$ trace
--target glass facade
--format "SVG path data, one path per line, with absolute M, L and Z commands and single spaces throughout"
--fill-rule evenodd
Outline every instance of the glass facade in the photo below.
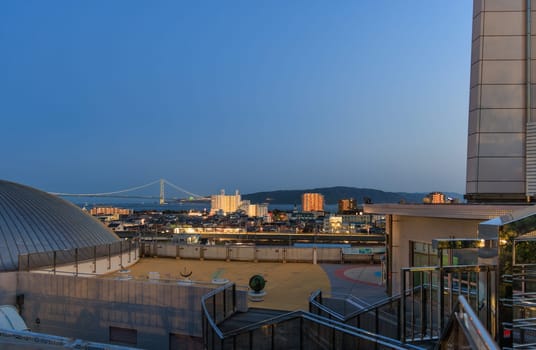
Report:
M 438 256 L 438 250 L 433 248 L 432 244 L 423 242 L 414 241 L 410 241 L 410 255 L 411 259 L 410 263 L 411 267 L 417 267 L 434 266 L 439 265 Z M 466 248 L 462 249 L 447 249 L 443 250 L 443 265 L 469 265 L 477 263 L 477 249 L 471 249 Z

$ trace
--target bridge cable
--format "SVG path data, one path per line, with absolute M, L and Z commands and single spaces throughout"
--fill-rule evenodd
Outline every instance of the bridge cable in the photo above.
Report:
M 195 198 L 200 198 L 204 197 L 197 194 L 190 192 L 176 185 L 175 185 L 167 180 L 163 179 L 165 183 L 174 188 Z
M 78 196 L 82 197 L 86 196 L 90 197 L 97 196 L 104 196 L 134 191 L 140 189 L 145 188 L 160 182 L 160 178 L 159 180 L 154 181 L 147 184 L 127 189 L 119 190 L 120 191 L 107 192 L 91 194 L 76 194 L 64 193 L 60 193 L 48 192 L 51 194 L 59 196 Z

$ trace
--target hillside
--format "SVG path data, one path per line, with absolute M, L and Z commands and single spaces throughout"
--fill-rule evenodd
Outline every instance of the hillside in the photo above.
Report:
M 397 203 L 404 201 L 407 203 L 422 203 L 422 199 L 429 193 L 386 192 L 379 190 L 348 187 L 339 187 L 320 188 L 297 190 L 280 190 L 276 191 L 260 192 L 242 195 L 243 199 L 249 200 L 254 203 L 293 204 L 301 204 L 301 194 L 308 192 L 322 193 L 324 196 L 326 204 L 337 204 L 339 199 L 348 198 L 355 198 L 359 204 L 363 203 L 365 198 L 370 198 L 373 203 Z M 445 193 L 445 195 L 462 199 L 462 195 L 454 193 Z

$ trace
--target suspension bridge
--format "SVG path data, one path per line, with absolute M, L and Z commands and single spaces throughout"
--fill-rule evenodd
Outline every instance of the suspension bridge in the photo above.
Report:
M 128 198 L 151 199 L 158 199 L 161 205 L 166 203 L 166 199 L 165 195 L 166 191 L 166 185 L 188 196 L 188 200 L 193 201 L 204 200 L 208 200 L 208 198 L 191 192 L 164 179 L 159 179 L 143 185 L 125 189 L 115 191 L 98 193 L 78 193 L 76 194 L 70 193 L 48 192 L 51 194 L 63 197 L 94 197 L 117 198 Z M 154 195 L 143 195 L 138 193 L 141 191 L 157 184 L 159 184 L 160 191 L 158 196 Z M 184 198 L 172 198 L 175 200 L 184 200 Z

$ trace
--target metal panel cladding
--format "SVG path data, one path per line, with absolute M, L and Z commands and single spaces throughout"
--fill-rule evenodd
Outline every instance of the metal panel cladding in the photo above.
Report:
M 16 183 L 0 180 L 0 271 L 18 270 L 18 256 L 21 254 L 78 248 L 105 244 L 118 241 L 119 237 L 100 222 L 73 204 L 58 197 L 36 189 Z

